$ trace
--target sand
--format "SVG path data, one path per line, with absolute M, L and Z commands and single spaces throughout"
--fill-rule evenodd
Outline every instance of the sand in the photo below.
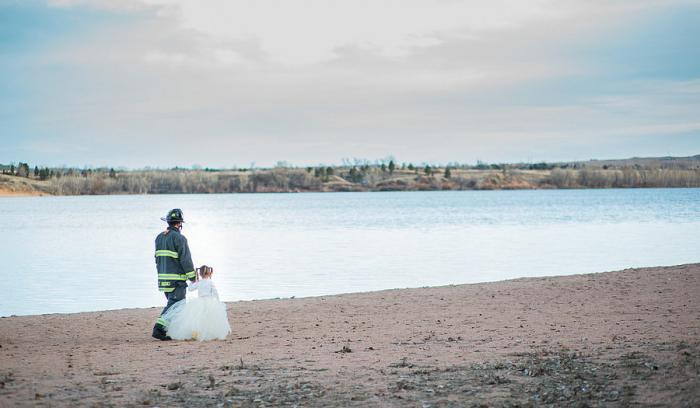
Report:
M 38 191 L 14 191 L 0 188 L 0 197 L 17 197 L 40 196 L 44 196 L 48 195 L 48 194 Z
M 12 176 L 3 174 L 0 174 L 0 198 L 5 197 L 43 196 L 50 195 L 45 191 L 47 182 L 23 177 Z
M 1 318 L 0 323 L 0 406 L 408 406 L 412 407 L 457 406 L 700 406 L 700 263 L 573 276 L 520 279 L 493 283 L 399 290 L 309 298 L 237 302 L 227 304 L 233 333 L 226 341 L 198 342 L 163 342 L 150 338 L 151 327 L 159 312 L 158 308 Z

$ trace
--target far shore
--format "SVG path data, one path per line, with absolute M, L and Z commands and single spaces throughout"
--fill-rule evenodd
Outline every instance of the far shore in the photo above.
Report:
M 700 263 L 582 275 L 519 279 L 499 282 L 291 299 L 232 302 L 227 304 L 233 332 L 226 341 L 198 342 L 160 342 L 150 337 L 150 329 L 160 309 L 155 308 L 0 318 L 0 407 L 31 406 L 282 406 L 433 407 L 482 406 L 700 406 Z
M 700 187 L 700 155 L 685 157 L 636 158 L 617 160 L 594 160 L 583 162 L 555 163 L 531 163 L 493 164 L 479 163 L 475 166 L 455 164 L 441 166 L 425 164 L 418 166 L 411 164 L 361 162 L 339 166 L 291 167 L 225 169 L 177 168 L 170 169 L 118 170 L 111 168 L 80 169 L 72 168 L 36 168 L 31 173 L 28 163 L 23 163 L 17 168 L 4 166 L 0 179 L 0 196 L 45 194 L 54 195 L 190 194 L 195 193 L 266 193 L 313 192 L 417 191 L 472 190 L 588 189 L 611 188 L 687 188 Z

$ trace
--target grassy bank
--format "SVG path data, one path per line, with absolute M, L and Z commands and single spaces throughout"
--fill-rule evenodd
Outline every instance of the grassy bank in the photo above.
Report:
M 215 169 L 183 169 L 116 171 L 112 169 L 53 169 L 34 174 L 14 175 L 7 174 L 0 175 L 0 192 L 11 193 L 66 195 L 202 193 L 304 192 L 467 190 L 590 188 L 700 187 L 700 155 L 691 158 L 667 159 L 638 159 L 549 164 L 511 164 L 464 166 L 400 166 L 381 164 L 326 167 L 219 170 Z

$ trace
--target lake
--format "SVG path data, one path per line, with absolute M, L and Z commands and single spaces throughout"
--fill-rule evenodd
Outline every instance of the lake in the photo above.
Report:
M 195 265 L 208 264 L 215 268 L 214 279 L 223 301 L 308 296 L 387 289 L 481 282 L 521 277 L 576 274 L 639 267 L 700 262 L 700 189 L 615 189 L 603 190 L 470 191 L 424 192 L 178 195 L 47 197 L 0 197 L 0 276 L 4 288 L 0 301 L 0 316 L 100 310 L 164 305 L 164 297 L 157 291 L 153 239 L 166 225 L 158 218 L 174 207 L 183 209 L 186 222 L 183 233 L 189 240 Z

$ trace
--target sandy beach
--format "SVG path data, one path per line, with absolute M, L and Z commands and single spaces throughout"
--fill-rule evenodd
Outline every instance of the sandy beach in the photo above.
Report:
M 399 406 L 422 407 L 463 406 L 700 406 L 700 263 L 571 276 L 520 279 L 501 282 L 386 291 L 310 298 L 236 302 L 227 304 L 233 333 L 226 341 L 198 342 L 161 342 L 150 338 L 150 330 L 160 308 L 2 318 L 0 322 L 0 406 Z

